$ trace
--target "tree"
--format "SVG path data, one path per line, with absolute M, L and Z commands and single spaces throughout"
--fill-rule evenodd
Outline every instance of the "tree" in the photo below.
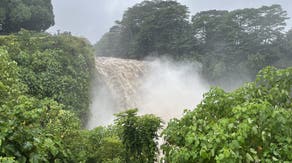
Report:
M 156 155 L 158 151 L 157 144 L 156 140 L 158 139 L 157 131 L 161 128 L 161 119 L 153 115 L 149 115 L 137 116 L 137 109 L 133 109 L 117 114 L 117 119 L 115 120 L 117 125 L 121 130 L 120 137 L 125 148 L 125 162 L 147 162 L 152 163 L 156 161 Z
M 40 99 L 50 98 L 61 104 L 64 104 L 66 110 L 72 110 L 82 119 L 84 124 L 87 117 L 87 111 L 89 107 L 90 99 L 89 87 L 90 88 L 91 75 L 94 69 L 94 61 L 92 52 L 93 52 L 91 45 L 86 40 L 72 36 L 68 34 L 62 34 L 55 36 L 43 33 L 39 33 L 22 30 L 18 34 L 1 37 L 0 42 L 1 46 L 7 49 L 10 58 L 16 62 L 20 68 L 19 79 L 29 88 L 25 91 L 30 95 Z
M 241 78 L 247 74 L 252 77 L 255 76 L 258 71 L 264 67 L 275 64 L 282 54 L 280 48 L 284 38 L 284 31 L 285 21 L 287 18 L 287 12 L 282 10 L 281 5 L 272 5 L 270 6 L 263 6 L 259 8 L 243 9 L 231 11 L 221 11 L 213 10 L 201 12 L 192 17 L 192 25 L 195 37 L 198 41 L 199 45 L 198 47 L 200 56 L 199 59 L 202 63 L 203 67 L 203 74 L 212 81 L 213 80 L 219 80 L 223 79 L 226 83 L 226 76 L 230 78 L 230 74 L 237 74 L 231 78 Z
M 292 52 L 291 54 L 292 48 L 292 30 L 290 29 L 285 35 L 283 39 L 279 40 L 278 39 L 278 44 L 280 48 L 278 49 L 278 53 L 282 54 L 280 55 L 279 56 L 279 60 L 276 61 L 275 66 L 281 68 L 283 68 L 288 67 L 292 65 Z
M 127 56 L 127 48 L 126 44 L 122 42 L 122 30 L 121 26 L 117 25 L 114 25 L 110 30 L 110 31 L 103 35 L 101 39 L 96 43 L 94 47 L 96 56 L 118 57 L 122 57 L 122 58 Z
M 51 2 L 51 0 L 1 0 L 0 5 L 0 24 L 2 24 L 2 30 L 0 30 L 0 34 L 6 34 L 10 33 L 17 32 L 22 28 L 29 30 L 39 31 L 43 31 L 47 29 L 51 26 L 54 25 L 54 19 L 53 8 Z
M 0 79 L 0 113 L 1 111 L 0 120 L 1 131 L 0 134 L 0 151 L 1 161 L 5 161 L 14 162 L 11 160 L 16 160 L 20 162 L 52 162 L 60 160 L 67 161 L 65 160 L 70 160 L 70 151 L 65 150 L 65 146 L 62 142 L 62 138 L 67 136 L 71 132 L 80 128 L 79 121 L 74 114 L 68 111 L 62 110 L 62 105 L 60 105 L 54 101 L 49 99 L 39 100 L 33 97 L 30 97 L 25 94 L 27 87 L 23 84 L 19 78 L 20 69 L 15 62 L 11 60 L 7 52 L 1 46 L 0 51 L 0 62 L 1 60 L 0 71 L 1 76 Z
M 121 21 L 117 21 L 117 25 L 114 27 L 114 31 L 112 30 L 102 38 L 100 42 L 97 44 L 99 51 L 106 51 L 108 46 L 100 46 L 106 39 L 110 39 L 107 42 L 115 48 L 116 43 L 115 39 L 119 40 L 119 47 L 124 47 L 112 51 L 117 51 L 117 54 L 109 54 L 114 56 L 126 58 L 142 59 L 148 56 L 153 56 L 168 55 L 172 57 L 180 57 L 189 54 L 189 52 L 193 47 L 193 41 L 191 35 L 191 27 L 188 21 L 188 11 L 186 6 L 182 5 L 175 1 L 168 1 L 157 0 L 153 1 L 144 1 L 130 8 L 125 12 Z M 108 53 L 102 54 L 107 55 Z
M 179 119 L 174 119 L 169 122 L 167 127 L 163 132 L 166 142 L 162 147 L 165 153 L 165 160 L 168 162 L 273 162 L 278 161 L 283 162 L 292 160 L 291 152 L 292 148 L 292 133 L 291 129 L 292 122 L 291 118 L 292 113 L 291 109 L 292 105 L 292 68 L 278 70 L 272 66 L 264 69 L 259 73 L 255 82 L 249 83 L 233 92 L 227 93 L 218 88 L 214 88 L 204 95 L 204 99 L 194 110 L 185 112 L 183 118 Z

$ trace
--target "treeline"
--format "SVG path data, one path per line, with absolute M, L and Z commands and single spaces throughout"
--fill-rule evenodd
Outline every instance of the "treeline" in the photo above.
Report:
M 130 8 L 125 12 L 121 21 L 116 21 L 116 24 L 101 39 L 95 46 L 97 56 L 110 56 L 123 58 L 142 59 L 149 57 L 154 57 L 167 56 L 175 59 L 179 61 L 190 60 L 199 61 L 202 65 L 203 75 L 210 81 L 221 84 L 234 78 L 253 79 L 259 70 L 270 65 L 282 68 L 292 65 L 292 56 L 291 52 L 292 42 L 292 31 L 285 32 L 287 16 L 287 12 L 283 10 L 280 5 L 264 6 L 256 9 L 254 8 L 241 9 L 232 11 L 218 10 L 203 11 L 196 14 L 190 18 L 188 8 L 175 1 L 157 1 L 144 1 Z

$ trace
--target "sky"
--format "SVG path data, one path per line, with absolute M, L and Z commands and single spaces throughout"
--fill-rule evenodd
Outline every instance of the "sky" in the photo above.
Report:
M 108 32 L 110 27 L 113 26 L 116 20 L 121 20 L 122 16 L 124 12 L 127 8 L 131 7 L 137 3 L 141 2 L 143 0 L 51 0 L 54 8 L 55 20 L 55 25 L 48 30 L 48 32 L 53 33 L 57 33 L 58 29 L 60 32 L 69 31 L 74 35 L 83 37 L 87 38 L 90 42 L 94 44 L 107 32 Z M 230 10 L 246 8 L 256 8 L 264 5 L 279 4 L 288 12 L 288 17 L 292 17 L 292 0 L 176 0 L 185 5 L 189 8 L 190 14 L 193 15 L 198 12 L 203 11 L 215 9 L 220 10 Z M 288 28 L 292 27 L 292 20 L 288 20 L 287 23 Z

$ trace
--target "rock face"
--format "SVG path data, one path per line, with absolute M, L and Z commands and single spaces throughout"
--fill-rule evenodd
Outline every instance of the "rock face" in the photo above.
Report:
M 118 108 L 122 110 L 124 109 L 133 108 L 137 107 L 136 101 L 138 100 L 139 96 L 137 93 L 137 89 L 139 86 L 144 73 L 146 64 L 142 61 L 132 60 L 126 59 L 122 59 L 107 57 L 97 57 L 96 60 L 96 67 L 98 79 L 102 82 L 104 82 L 104 84 L 108 89 L 109 93 L 112 97 L 116 103 Z

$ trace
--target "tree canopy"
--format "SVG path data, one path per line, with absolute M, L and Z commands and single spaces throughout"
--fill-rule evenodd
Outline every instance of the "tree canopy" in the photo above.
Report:
M 277 5 L 270 6 L 265 6 L 255 9 L 243 9 L 231 11 L 220 11 L 214 10 L 201 12 L 192 17 L 192 23 L 195 36 L 199 43 L 200 50 L 199 54 L 201 55 L 199 60 L 202 62 L 203 68 L 203 74 L 211 80 L 216 80 L 224 78 L 230 74 L 239 74 L 251 74 L 251 76 L 255 76 L 259 70 L 269 65 L 273 65 L 284 55 L 281 51 L 281 45 L 285 36 L 284 29 L 287 16 L 287 12 L 282 10 L 281 6 Z
M 66 110 L 70 110 L 73 111 L 85 122 L 90 101 L 90 95 L 89 91 L 90 87 L 91 77 L 94 67 L 94 60 L 90 44 L 85 40 L 80 38 L 74 37 L 69 34 L 65 33 L 55 36 L 43 33 L 39 33 L 22 30 L 19 33 L 12 35 L 0 37 L 0 46 L 7 50 L 10 58 L 17 63 L 20 72 L 19 75 L 19 80 L 27 86 L 26 93 L 39 99 L 50 98 L 60 103 L 65 105 Z
M 187 7 L 175 1 L 144 1 L 130 8 L 125 12 L 121 21 L 117 21 L 115 26 L 112 27 L 109 32 L 105 34 L 95 46 L 97 56 L 111 56 L 123 58 L 142 59 L 149 57 L 154 57 L 167 56 L 173 58 L 178 61 L 193 60 L 200 62 L 202 65 L 202 73 L 209 82 L 216 85 L 227 87 L 233 83 L 235 78 L 245 79 L 245 81 L 254 79 L 259 70 L 267 66 L 275 66 L 281 68 L 291 66 L 291 57 L 289 42 L 289 32 L 285 32 L 285 21 L 288 19 L 287 14 L 280 5 L 263 6 L 259 8 L 252 8 L 240 9 L 232 11 L 216 10 L 203 11 L 193 15 L 190 19 Z
M 202 102 L 194 109 L 185 111 L 182 118 L 170 120 L 162 131 L 163 144 L 160 148 L 164 155 L 159 155 L 158 134 L 163 122 L 159 117 L 150 114 L 138 115 L 138 109 L 132 109 L 116 114 L 115 123 L 110 126 L 95 128 L 89 131 L 83 127 L 86 122 L 90 100 L 90 82 L 95 67 L 93 48 L 86 39 L 73 36 L 68 32 L 52 35 L 42 32 L 54 23 L 50 0 L 0 0 L 0 22 L 3 26 L 0 39 L 0 162 L 113 162 L 117 163 L 126 162 L 134 163 L 138 162 L 153 163 L 158 161 L 158 154 L 164 162 L 292 162 L 292 118 L 292 30 L 284 31 L 287 14 L 279 5 L 264 6 L 256 9 L 243 9 L 231 11 L 210 10 L 201 12 L 189 18 L 187 7 L 175 1 L 156 0 L 139 3 L 126 11 L 122 20 L 117 22 L 95 47 L 99 55 L 141 59 L 146 57 L 167 55 L 178 61 L 186 60 L 202 62 L 203 74 L 210 82 L 227 81 L 228 74 L 240 76 L 245 73 L 254 75 L 259 71 L 254 82 L 247 83 L 234 91 L 227 92 L 217 87 L 211 88 L 209 92 L 205 93 Z M 21 30 L 21 28 L 29 29 L 34 31 Z M 268 65 L 273 65 L 282 69 L 276 68 Z
M 291 152 L 292 150 L 292 132 L 291 128 L 292 122 L 291 118 L 292 114 L 292 68 L 281 70 L 271 67 L 267 67 L 258 74 L 255 82 L 249 83 L 238 89 L 232 92 L 228 93 L 218 88 L 214 88 L 204 95 L 202 102 L 193 110 L 187 110 L 181 119 L 174 119 L 169 122 L 167 128 L 162 132 L 166 141 L 162 148 L 165 153 L 165 160 L 168 162 L 273 162 L 278 161 L 283 162 L 292 160 Z
M 158 147 L 157 148 L 158 142 L 158 136 L 157 132 L 161 127 L 162 120 L 154 115 L 149 115 L 137 116 L 138 109 L 133 109 L 117 114 L 116 124 L 120 127 L 121 131 L 120 132 L 120 137 L 124 145 L 125 149 L 125 155 L 124 162 L 147 162 L 151 163 L 157 161 Z
M 29 30 L 39 31 L 43 31 L 54 25 L 54 20 L 53 7 L 51 3 L 51 0 L 1 0 L 0 5 L 0 23 L 2 26 L 2 30 L 0 30 L 0 34 L 6 34 L 20 31 L 21 28 Z
M 176 55 L 182 55 L 189 50 L 188 44 L 191 38 L 189 38 L 191 26 L 188 22 L 188 11 L 186 6 L 182 5 L 175 1 L 164 1 L 158 0 L 156 1 L 144 1 L 130 8 L 125 12 L 121 21 L 117 21 L 117 25 L 113 27 L 109 33 L 105 35 L 97 45 L 98 52 L 102 55 L 130 58 L 142 59 L 148 56 L 169 55 L 167 54 Z M 112 44 L 116 50 L 106 51 Z

